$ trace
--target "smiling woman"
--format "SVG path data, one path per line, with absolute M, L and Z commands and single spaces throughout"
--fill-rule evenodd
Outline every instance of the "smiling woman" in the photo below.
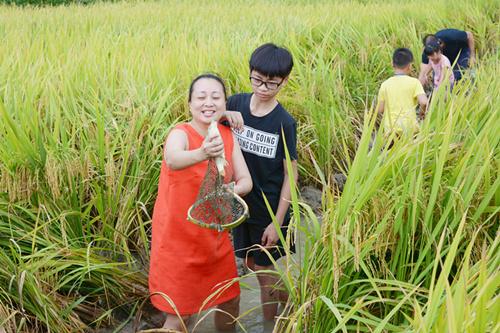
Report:
M 216 120 L 220 118 L 225 109 L 226 96 L 224 83 L 221 79 L 214 75 L 209 74 L 205 74 L 200 76 L 191 84 L 190 88 L 189 105 L 192 117 L 190 124 L 197 127 L 197 131 L 204 135 L 207 135 L 208 126 L 214 119 Z
M 218 124 L 218 131 L 209 131 L 210 124 L 219 119 L 225 110 L 226 95 L 223 81 L 218 77 L 211 74 L 205 74 L 197 77 L 191 84 L 189 92 L 189 106 L 192 117 L 190 122 L 177 125 L 167 137 L 160 176 L 158 193 L 153 216 L 152 244 L 149 281 L 152 304 L 168 315 L 163 328 L 186 330 L 185 323 L 191 315 L 205 308 L 216 306 L 231 316 L 217 311 L 215 315 L 215 324 L 218 329 L 226 329 L 234 327 L 233 318 L 239 315 L 239 285 L 235 280 L 237 274 L 233 250 L 227 231 L 219 232 L 185 222 L 189 207 L 194 203 L 208 166 L 208 159 L 226 156 L 228 162 L 225 168 L 224 183 L 235 181 L 234 192 L 241 196 L 250 191 L 252 184 L 249 173 L 238 144 L 229 128 Z

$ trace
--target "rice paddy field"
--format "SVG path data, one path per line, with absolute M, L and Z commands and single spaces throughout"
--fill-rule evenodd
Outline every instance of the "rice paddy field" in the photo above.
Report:
M 292 187 L 293 224 L 304 245 L 303 256 L 290 258 L 279 271 L 291 296 L 274 332 L 500 332 L 499 270 L 500 138 L 500 4 L 493 0 L 453 1 L 204 1 L 140 1 L 42 7 L 0 6 L 0 332 L 92 332 L 104 327 L 119 327 L 113 316 L 118 310 L 129 314 L 132 320 L 148 296 L 147 277 L 152 209 L 156 194 L 164 139 L 173 124 L 188 119 L 187 90 L 191 79 L 201 72 L 217 72 L 226 80 L 230 93 L 249 91 L 248 59 L 253 49 L 268 40 L 289 48 L 296 62 L 288 85 L 280 92 L 279 100 L 298 120 L 300 182 Z M 385 150 L 373 111 L 379 85 L 392 74 L 391 57 L 394 48 L 404 46 L 412 50 L 419 68 L 422 36 L 450 26 L 474 33 L 478 62 L 449 96 L 438 90 L 417 136 L 398 141 L 391 150 Z M 311 185 L 323 191 L 319 218 L 300 197 L 300 186 Z M 335 189 L 332 177 L 336 172 L 349 175 L 341 196 Z M 373 149 L 369 149 L 372 133 L 375 138 Z

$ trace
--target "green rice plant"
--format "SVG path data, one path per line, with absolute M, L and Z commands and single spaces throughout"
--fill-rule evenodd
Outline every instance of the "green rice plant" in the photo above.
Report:
M 98 309 L 112 309 L 142 300 L 145 292 L 144 276 L 120 258 L 111 259 L 106 253 L 110 247 L 97 248 L 91 243 L 86 247 L 81 247 L 68 241 L 68 235 L 55 219 L 46 222 L 40 217 L 35 216 L 19 207 L 10 207 L 1 202 L 2 212 L 9 211 L 8 215 L 0 216 L 8 223 L 0 225 L 1 234 L 7 236 L 0 238 L 0 245 L 3 250 L 0 257 L 0 277 L 2 287 L 0 297 L 19 310 L 12 318 L 22 327 L 24 323 L 27 332 L 38 326 L 42 331 L 44 327 L 56 327 L 63 333 L 85 328 L 91 321 L 101 321 L 108 318 L 110 314 Z M 58 234 L 59 229 L 63 234 Z
M 498 102 L 498 97 L 489 95 L 488 91 L 498 86 L 494 79 L 483 79 L 497 74 L 498 68 L 495 64 L 486 62 L 492 72 L 478 71 L 478 78 L 474 84 L 465 82 L 450 98 L 441 91 L 435 95 L 429 115 L 417 136 L 400 140 L 389 150 L 381 133 L 377 134 L 373 148 L 369 149 L 370 134 L 373 130 L 376 117 L 366 117 L 362 136 L 342 194 L 337 200 L 329 184 L 324 184 L 326 206 L 321 233 L 306 233 L 305 256 L 298 269 L 300 273 L 284 285 L 305 287 L 292 289 L 287 316 L 280 323 L 279 332 L 372 331 L 461 332 L 494 331 L 498 324 L 497 300 L 498 278 L 498 214 L 500 210 L 498 193 L 500 184 L 498 179 L 499 141 L 497 126 L 500 114 L 493 106 Z M 299 230 L 307 230 L 307 224 L 318 225 L 308 208 L 302 218 L 295 215 Z
M 453 281 L 448 281 L 448 273 L 444 269 L 438 278 L 434 273 L 433 275 L 438 280 L 433 280 L 434 287 L 430 292 L 428 302 L 422 305 L 415 302 L 414 317 L 411 324 L 413 332 L 441 332 L 445 331 L 458 332 L 493 332 L 499 329 L 498 289 L 500 282 L 499 273 L 497 269 L 499 257 L 498 252 L 498 236 L 489 249 L 483 244 L 480 258 L 471 268 L 469 264 L 471 258 L 474 238 L 467 248 L 459 271 Z M 447 256 L 445 266 L 448 262 L 448 271 L 456 254 L 456 251 L 450 251 Z M 461 238 L 458 234 L 454 241 L 460 242 Z M 459 231 L 464 227 L 465 219 Z

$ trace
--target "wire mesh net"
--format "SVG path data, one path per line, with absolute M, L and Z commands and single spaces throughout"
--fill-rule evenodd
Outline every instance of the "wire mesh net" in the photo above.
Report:
M 248 208 L 245 202 L 237 195 L 234 192 L 230 186 L 223 183 L 223 178 L 219 173 L 215 161 L 210 158 L 206 173 L 201 185 L 196 201 L 190 208 L 188 212 L 188 220 L 202 226 L 220 231 L 227 229 L 233 228 L 245 220 L 248 216 Z

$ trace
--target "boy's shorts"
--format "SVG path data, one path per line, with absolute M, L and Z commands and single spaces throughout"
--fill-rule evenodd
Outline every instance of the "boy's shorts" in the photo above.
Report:
M 248 257 L 253 257 L 254 263 L 260 266 L 270 266 L 274 264 L 269 257 L 269 253 L 275 261 L 286 254 L 280 241 L 280 239 L 275 247 L 268 249 L 268 254 L 255 244 L 261 245 L 261 239 L 266 227 L 263 226 L 250 218 L 246 221 L 234 229 L 233 230 L 233 240 L 236 256 L 244 259 Z M 285 239 L 288 231 L 288 224 L 285 220 L 285 225 L 281 227 L 281 231 Z M 295 254 L 295 246 L 293 242 L 290 246 L 290 251 Z

